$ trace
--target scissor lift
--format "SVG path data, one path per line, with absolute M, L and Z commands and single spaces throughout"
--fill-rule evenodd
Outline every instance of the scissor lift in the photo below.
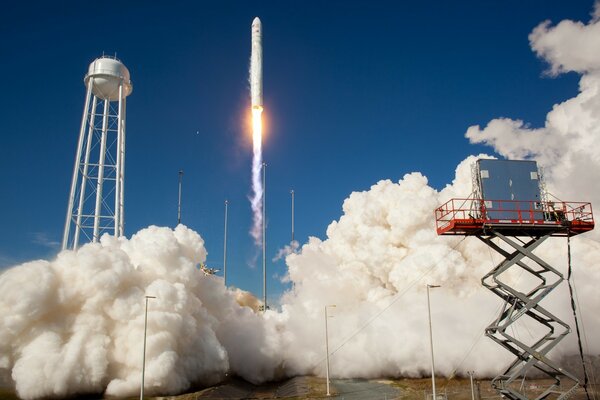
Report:
M 541 301 L 564 280 L 563 274 L 535 254 L 534 250 L 550 237 L 567 237 L 587 232 L 595 227 L 590 203 L 542 201 L 537 199 L 529 201 L 519 200 L 485 200 L 485 187 L 479 182 L 479 189 L 474 191 L 482 198 L 452 199 L 435 210 L 436 228 L 439 235 L 475 236 L 505 258 L 482 278 L 482 285 L 504 300 L 500 315 L 484 330 L 487 336 L 514 354 L 516 358 L 502 374 L 493 379 L 492 386 L 508 399 L 529 400 L 517 383 L 534 368 L 555 380 L 537 399 L 566 399 L 578 388 L 579 382 L 575 376 L 564 370 L 546 356 L 570 331 L 570 326 L 540 305 Z M 510 326 L 525 315 L 538 324 L 544 331 L 531 344 L 516 337 L 514 327 Z M 536 284 L 524 289 L 505 279 L 503 274 L 512 268 L 518 268 L 531 276 Z M 475 170 L 479 176 L 480 170 L 479 165 Z

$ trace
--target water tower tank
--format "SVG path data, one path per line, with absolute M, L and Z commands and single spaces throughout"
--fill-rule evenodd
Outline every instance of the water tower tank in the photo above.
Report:
M 84 79 L 86 86 L 91 77 L 94 77 L 92 91 L 95 96 L 101 99 L 112 101 L 118 100 L 119 96 L 119 84 L 123 82 L 124 97 L 128 96 L 132 91 L 132 84 L 130 78 L 130 74 L 127 68 L 119 59 L 103 56 L 93 61 L 90 65 L 87 74 Z

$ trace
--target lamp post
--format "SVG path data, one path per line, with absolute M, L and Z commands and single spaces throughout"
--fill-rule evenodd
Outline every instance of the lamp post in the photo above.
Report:
M 434 351 L 433 343 L 432 326 L 431 316 L 430 303 L 430 294 L 429 292 L 431 288 L 439 288 L 439 285 L 433 285 L 427 284 L 427 304 L 428 308 L 429 326 L 430 343 L 431 355 L 431 360 L 432 382 L 432 388 L 433 400 L 437 400 L 436 392 L 435 379 Z
M 179 173 L 179 183 L 178 188 L 179 186 L 178 195 L 178 225 L 181 224 L 181 209 L 182 189 L 182 184 L 183 170 L 180 170 Z
M 472 400 L 475 400 L 474 388 L 473 381 L 474 371 L 469 371 L 467 372 L 470 377 L 470 381 L 471 389 Z
M 294 199 L 295 193 L 293 189 L 291 191 L 290 189 L 291 199 L 291 244 L 293 247 L 294 237 Z
M 336 305 L 327 305 L 324 307 L 325 315 L 325 332 L 326 354 L 326 395 L 330 397 L 330 381 L 329 377 L 330 373 L 329 359 L 328 338 L 328 321 L 327 308 L 330 307 L 336 307 Z
M 263 163 L 262 166 L 263 195 L 262 196 L 262 258 L 263 280 L 263 312 L 266 312 L 268 308 L 267 301 L 266 269 L 266 163 Z
M 144 394 L 144 388 L 145 368 L 145 363 L 146 343 L 147 323 L 148 301 L 149 299 L 153 299 L 157 297 L 153 296 L 145 296 L 145 314 L 144 329 L 143 352 L 142 372 L 141 383 L 140 396 L 140 400 L 143 400 Z
M 224 284 L 226 288 L 227 286 L 227 233 L 228 211 L 228 200 L 225 200 L 225 207 L 224 228 L 224 237 L 223 254 Z

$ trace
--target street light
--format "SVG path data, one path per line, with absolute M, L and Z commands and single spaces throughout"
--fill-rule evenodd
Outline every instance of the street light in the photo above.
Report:
M 262 182 L 263 186 L 262 201 L 262 258 L 263 280 L 263 312 L 266 312 L 268 310 L 267 299 L 266 271 L 266 168 L 267 164 L 263 162 L 262 165 Z
M 179 179 L 178 202 L 178 225 L 181 224 L 181 210 L 182 190 L 182 184 L 183 170 L 180 170 L 179 173 Z
M 291 244 L 293 247 L 294 237 L 294 199 L 295 193 L 293 189 L 291 191 L 290 189 L 291 199 Z
M 225 200 L 225 207 L 224 228 L 224 237 L 223 254 L 224 284 L 226 288 L 227 286 L 227 232 L 228 210 L 228 200 Z
M 330 381 L 329 377 L 330 373 L 329 359 L 328 340 L 328 321 L 327 308 L 330 307 L 336 307 L 336 305 L 327 305 L 324 307 L 325 315 L 325 332 L 326 354 L 326 385 L 327 391 L 326 395 L 330 397 Z
M 471 394 L 472 400 L 475 400 L 474 389 L 473 381 L 474 371 L 467 371 L 468 375 L 470 376 Z
M 145 296 L 145 319 L 144 330 L 143 351 L 142 374 L 141 382 L 140 399 L 141 400 L 143 400 L 144 394 L 144 388 L 145 368 L 145 362 L 146 344 L 147 322 L 148 300 L 150 299 L 154 299 L 157 297 L 153 296 Z
M 430 307 L 430 296 L 429 292 L 431 288 L 439 288 L 439 285 L 433 285 L 427 284 L 427 303 L 428 307 L 429 325 L 430 342 L 431 354 L 431 358 L 432 380 L 432 388 L 433 400 L 437 400 L 435 382 L 435 376 L 434 355 L 433 339 L 432 330 L 431 312 Z

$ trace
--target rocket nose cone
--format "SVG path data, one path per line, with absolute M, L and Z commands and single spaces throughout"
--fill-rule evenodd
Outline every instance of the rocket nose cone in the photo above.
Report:
M 259 18 L 257 17 L 255 17 L 253 21 L 252 26 L 256 26 L 260 27 L 261 26 L 261 22 Z

